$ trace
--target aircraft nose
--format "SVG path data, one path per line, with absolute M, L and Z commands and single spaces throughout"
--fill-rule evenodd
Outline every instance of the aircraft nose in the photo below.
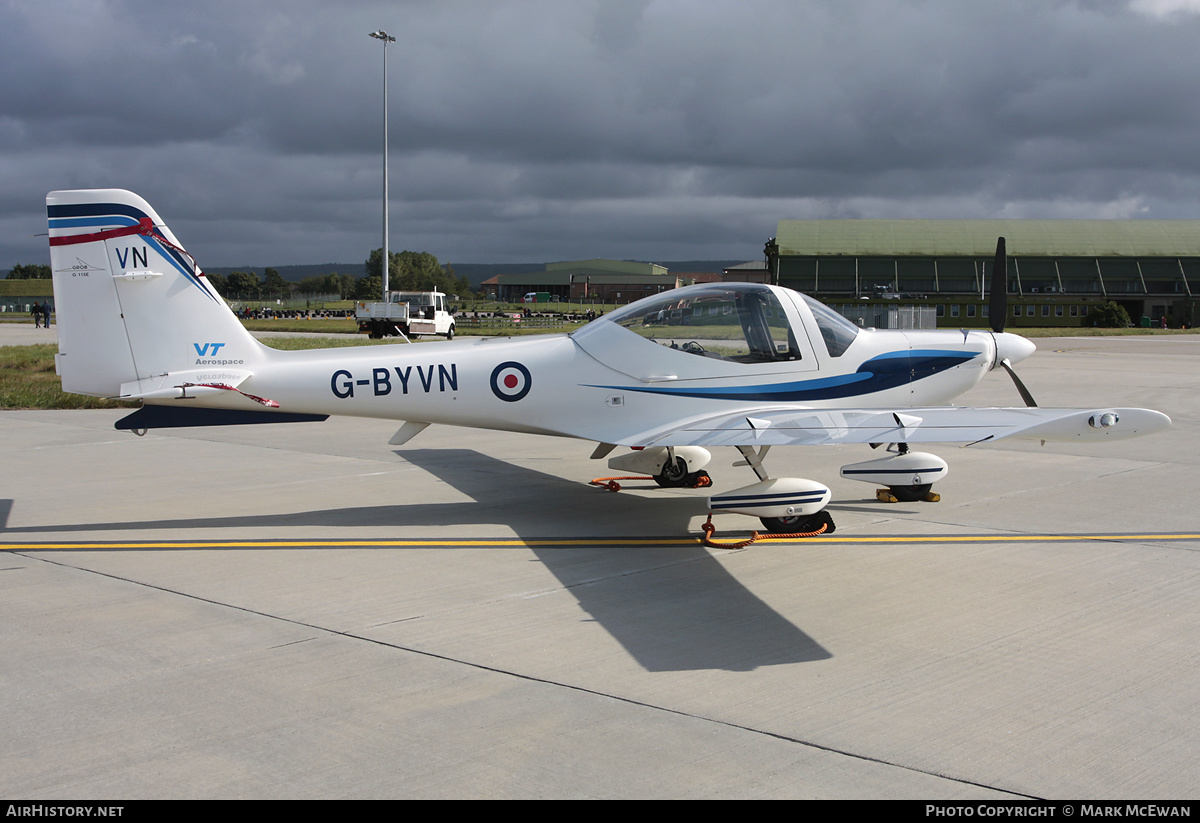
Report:
M 1018 335 L 1010 333 L 1000 333 L 994 335 L 997 349 L 996 363 L 1006 359 L 1014 364 L 1026 359 L 1036 351 L 1036 345 L 1031 341 Z

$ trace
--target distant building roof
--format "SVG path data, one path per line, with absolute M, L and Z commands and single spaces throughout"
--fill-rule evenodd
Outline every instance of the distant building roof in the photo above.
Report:
M 722 273 L 722 279 L 732 282 L 758 282 L 762 283 L 769 282 L 767 263 L 764 259 L 724 267 Z
M 546 271 L 570 271 L 575 273 L 588 272 L 613 274 L 618 273 L 644 275 L 667 275 L 666 267 L 656 264 L 631 261 L 621 261 L 601 259 L 590 260 L 552 263 L 546 265 Z
M 1149 256 L 1200 257 L 1200 220 L 842 220 L 783 220 L 778 223 L 776 243 L 782 256 L 941 256 L 987 256 L 994 253 L 998 236 L 1005 236 L 1008 254 L 1034 256 L 1099 257 Z
M 496 285 L 509 285 L 520 284 L 530 286 L 547 286 L 589 282 L 593 284 L 610 283 L 653 284 L 667 284 L 674 285 L 677 276 L 668 274 L 629 274 L 606 271 L 554 271 L 499 275 L 495 279 Z
M 597 259 L 581 261 L 571 261 L 547 264 L 545 270 L 522 273 L 498 275 L 494 280 L 497 285 L 549 286 L 589 282 L 598 284 L 603 283 L 659 284 L 669 282 L 673 285 L 675 279 L 665 267 L 657 264 Z

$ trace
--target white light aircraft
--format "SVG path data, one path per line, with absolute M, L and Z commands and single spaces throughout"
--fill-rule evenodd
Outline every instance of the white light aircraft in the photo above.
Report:
M 66 392 L 141 401 L 143 407 L 115 424 L 124 429 L 299 421 L 346 415 L 404 421 L 390 443 L 400 446 L 432 423 L 580 438 L 598 443 L 592 457 L 603 458 L 620 446 L 632 450 L 609 460 L 610 468 L 648 472 L 662 486 L 706 486 L 710 447 L 733 446 L 757 476 L 757 483 L 709 497 L 709 510 L 758 516 L 770 532 L 832 531 L 829 488 L 815 480 L 769 477 L 763 460 L 774 445 L 888 444 L 887 456 L 843 467 L 841 476 L 887 486 L 894 500 L 936 499 L 929 487 L 948 473 L 946 461 L 908 446 L 940 442 L 978 443 L 1008 437 L 1089 442 L 1115 440 L 1163 430 L 1171 421 L 1157 411 L 1123 408 L 1039 409 L 1011 367 L 1036 350 L 1028 340 L 1004 331 L 1006 276 L 994 277 L 989 314 L 994 330 L 883 331 L 858 328 L 816 300 L 788 289 L 764 284 L 718 283 L 675 289 L 634 302 L 569 334 L 284 352 L 263 346 L 246 331 L 160 217 L 141 197 L 124 190 L 54 191 L 47 196 L 50 246 L 59 334 L 58 372 Z M 948 405 L 997 367 L 1007 370 L 1027 405 L 1015 408 L 967 408 Z M 1006 272 L 1005 243 L 1000 238 L 994 272 Z

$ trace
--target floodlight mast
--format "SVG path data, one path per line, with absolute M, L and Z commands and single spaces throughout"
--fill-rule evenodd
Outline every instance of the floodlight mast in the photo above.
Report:
M 388 118 L 387 61 L 387 44 L 396 42 L 396 38 L 390 36 L 382 30 L 378 30 L 369 34 L 372 38 L 382 41 L 384 46 L 383 138 L 383 238 L 381 264 L 382 282 L 382 298 L 385 303 L 388 299 L 390 261 L 388 243 L 389 211 L 388 158 Z

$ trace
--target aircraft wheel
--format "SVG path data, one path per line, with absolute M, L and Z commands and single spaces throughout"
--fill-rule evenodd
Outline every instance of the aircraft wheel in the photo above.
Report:
M 658 474 L 654 476 L 655 482 L 662 487 L 683 487 L 689 484 L 690 476 L 687 469 L 687 462 L 681 457 L 676 457 L 674 461 L 668 462 Z
M 898 502 L 915 502 L 924 500 L 932 488 L 932 483 L 928 484 L 918 484 L 906 486 L 889 486 L 889 489 Z
M 762 517 L 761 522 L 768 532 L 775 534 L 783 534 L 806 533 L 818 531 L 824 524 L 825 528 L 823 533 L 828 534 L 835 531 L 835 526 L 831 516 L 827 511 L 823 510 L 811 515 L 799 515 L 776 518 Z

